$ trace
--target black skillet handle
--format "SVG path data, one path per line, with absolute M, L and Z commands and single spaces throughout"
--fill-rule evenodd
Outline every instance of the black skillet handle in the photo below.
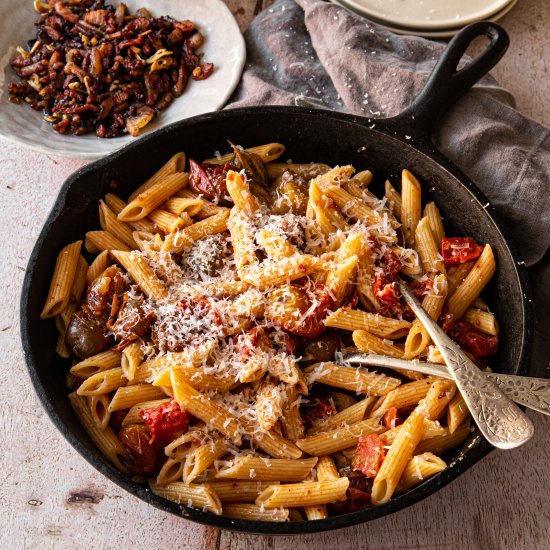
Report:
M 497 24 L 483 21 L 468 25 L 453 38 L 435 66 L 421 92 L 407 109 L 395 117 L 386 120 L 391 127 L 399 128 L 399 133 L 406 133 L 414 137 L 415 141 L 426 141 L 430 146 L 432 131 L 443 115 L 479 80 L 495 66 L 507 50 L 509 43 L 509 38 L 505 30 Z M 475 39 L 482 36 L 488 37 L 490 41 L 483 52 L 458 71 L 457 67 L 466 50 Z

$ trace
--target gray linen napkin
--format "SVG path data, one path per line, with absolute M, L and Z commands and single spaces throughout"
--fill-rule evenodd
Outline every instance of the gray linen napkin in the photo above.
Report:
M 254 20 L 245 34 L 248 60 L 241 82 L 227 108 L 266 104 L 306 106 L 344 111 L 373 118 L 394 116 L 407 107 L 418 92 L 446 45 L 412 36 L 397 36 L 338 6 L 318 0 L 278 0 Z M 486 195 L 507 223 L 530 271 L 534 293 L 535 317 L 535 341 L 533 353 L 533 374 L 550 375 L 550 324 L 547 320 L 550 300 L 550 131 L 514 110 L 514 98 L 488 75 L 457 104 L 442 122 L 434 138 L 436 146 L 472 179 Z

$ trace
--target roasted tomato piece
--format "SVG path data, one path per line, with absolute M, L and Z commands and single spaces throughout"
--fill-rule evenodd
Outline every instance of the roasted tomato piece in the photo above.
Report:
M 92 282 L 88 289 L 83 309 L 87 311 L 90 315 L 99 319 L 105 323 L 117 311 L 117 303 L 127 289 L 129 281 L 127 277 L 120 268 L 114 266 L 110 266 Z
M 433 282 L 430 278 L 423 279 L 425 280 L 415 282 L 411 285 L 411 289 L 419 301 L 422 301 L 425 296 L 430 293 L 433 289 Z
M 357 511 L 373 506 L 371 499 L 371 494 L 355 488 L 349 487 L 346 492 L 346 496 L 349 502 L 348 513 Z
M 399 301 L 399 295 L 395 281 L 398 274 L 402 267 L 402 263 L 398 256 L 391 250 L 387 250 L 379 262 L 379 266 L 384 271 L 375 274 L 374 281 L 374 292 L 379 301 L 390 306 L 395 306 Z
M 317 338 L 306 341 L 303 348 L 303 358 L 317 362 L 328 361 L 334 360 L 335 353 L 341 348 L 341 342 L 339 336 L 334 332 L 328 332 L 328 331 Z
M 134 424 L 121 429 L 118 436 L 122 444 L 128 452 L 130 460 L 129 468 L 132 473 L 140 475 L 149 475 L 154 471 L 159 454 L 159 450 L 150 442 L 151 436 L 150 430 L 147 426 Z
M 269 351 L 272 347 L 271 341 L 266 331 L 263 327 L 254 327 L 245 333 L 236 337 L 235 341 L 235 345 L 238 351 L 239 357 L 241 361 L 246 362 L 257 348 L 264 351 Z
M 369 434 L 361 437 L 358 444 L 352 465 L 356 469 L 363 473 L 366 477 L 375 478 L 381 466 L 386 454 L 383 440 L 376 434 Z
M 151 326 L 156 320 L 156 315 L 152 312 L 145 312 L 140 301 L 128 299 L 120 310 L 115 322 L 109 327 L 115 338 L 119 343 L 116 348 L 121 350 L 131 342 L 140 338 L 144 337 Z
M 494 354 L 497 352 L 498 344 L 498 337 L 485 334 L 479 331 L 470 323 L 464 320 L 458 320 L 450 332 L 451 338 L 457 342 L 463 349 L 471 354 L 476 358 Z
M 145 409 L 140 412 L 140 416 L 148 427 L 150 431 L 151 436 L 149 443 L 159 447 L 163 447 L 187 431 L 189 424 L 189 415 L 186 409 L 181 409 L 178 403 L 173 399 L 166 403 L 162 404 L 157 407 L 149 409 Z
M 103 324 L 97 319 L 92 317 L 85 311 L 77 311 L 72 317 L 67 329 L 65 337 L 65 342 L 71 353 L 75 357 L 83 359 L 97 354 L 103 351 L 113 343 L 112 338 Z
M 374 292 L 379 301 L 383 303 L 388 305 L 393 306 L 397 305 L 399 301 L 399 296 L 397 288 L 397 284 L 395 282 L 389 283 L 384 283 L 384 277 L 376 274 L 374 280 Z
M 442 255 L 444 260 L 444 264 L 447 269 L 454 266 L 476 259 L 480 256 L 483 250 L 483 247 L 477 244 L 472 238 L 462 237 L 455 238 L 442 238 Z
M 383 425 L 385 426 L 387 430 L 394 428 L 399 425 L 403 424 L 403 419 L 399 416 L 396 407 L 390 407 L 383 416 L 382 421 Z
M 319 284 L 311 285 L 306 288 L 294 284 L 290 284 L 273 290 L 268 297 L 268 305 L 266 309 L 266 318 L 281 328 L 291 333 L 308 339 L 315 338 L 321 335 L 325 329 L 323 321 L 328 311 L 334 304 L 334 300 L 325 286 Z
M 384 268 L 387 279 L 386 283 L 395 281 L 397 275 L 402 268 L 402 263 L 399 257 L 391 250 L 387 250 L 384 255 L 382 259 L 381 264 Z
M 305 405 L 304 409 L 304 423 L 306 428 L 310 428 L 313 426 L 334 415 L 338 412 L 335 404 L 333 400 L 327 396 L 319 395 L 310 399 L 310 402 Z
M 190 167 L 189 182 L 190 186 L 195 192 L 205 196 L 209 200 L 230 207 L 233 203 L 226 186 L 226 177 L 229 170 L 238 170 L 238 168 L 229 162 L 222 165 L 217 165 L 204 163 L 200 165 L 193 160 L 189 158 Z
M 449 333 L 453 328 L 456 322 L 453 315 L 447 310 L 444 310 L 440 316 L 439 323 L 444 332 Z

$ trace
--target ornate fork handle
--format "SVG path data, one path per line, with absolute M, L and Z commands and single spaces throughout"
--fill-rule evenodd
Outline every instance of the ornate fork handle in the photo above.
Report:
M 488 378 L 476 366 L 429 316 L 408 287 L 403 281 L 399 281 L 399 286 L 405 300 L 429 333 L 433 341 L 440 351 L 451 374 L 468 407 L 473 418 L 483 435 L 493 446 L 503 449 L 512 449 L 525 443 L 532 437 L 534 430 L 533 425 L 529 418 Z
M 548 379 L 501 374 L 499 373 L 487 373 L 486 376 L 490 378 L 507 396 L 515 402 L 529 408 L 546 415 L 550 415 L 550 380 Z
M 514 402 L 541 413 L 550 416 L 550 379 L 521 376 L 480 371 L 489 378 Z M 445 365 L 412 360 L 408 360 L 380 355 L 360 352 L 353 352 L 344 355 L 343 358 L 346 363 L 353 363 L 370 366 L 387 367 L 416 371 L 427 375 L 431 375 L 449 379 L 454 379 Z

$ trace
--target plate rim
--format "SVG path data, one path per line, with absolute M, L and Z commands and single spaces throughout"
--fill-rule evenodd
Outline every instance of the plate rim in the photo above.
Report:
M 425 21 L 422 25 L 414 24 L 407 24 L 406 20 L 391 16 L 385 17 L 373 10 L 360 4 L 358 0 L 338 0 L 338 4 L 351 9 L 367 17 L 371 17 L 380 24 L 385 25 L 389 25 L 388 28 L 394 26 L 400 29 L 406 30 L 417 31 L 421 30 L 438 32 L 437 30 L 443 31 L 448 29 L 450 31 L 458 29 L 476 21 L 489 20 L 514 2 L 514 0 L 501 0 L 499 7 L 482 12 L 459 20 L 459 24 L 457 26 L 456 21 L 443 23 Z
M 419 28 L 410 28 L 394 26 L 389 25 L 382 21 L 358 12 L 344 2 L 348 0 L 328 0 L 333 4 L 346 9 L 357 15 L 364 17 L 384 30 L 403 36 L 417 36 L 435 40 L 452 38 L 468 24 L 439 31 Z M 492 22 L 496 22 L 507 15 L 517 4 L 519 0 L 509 0 L 506 6 L 501 10 L 484 20 Z

